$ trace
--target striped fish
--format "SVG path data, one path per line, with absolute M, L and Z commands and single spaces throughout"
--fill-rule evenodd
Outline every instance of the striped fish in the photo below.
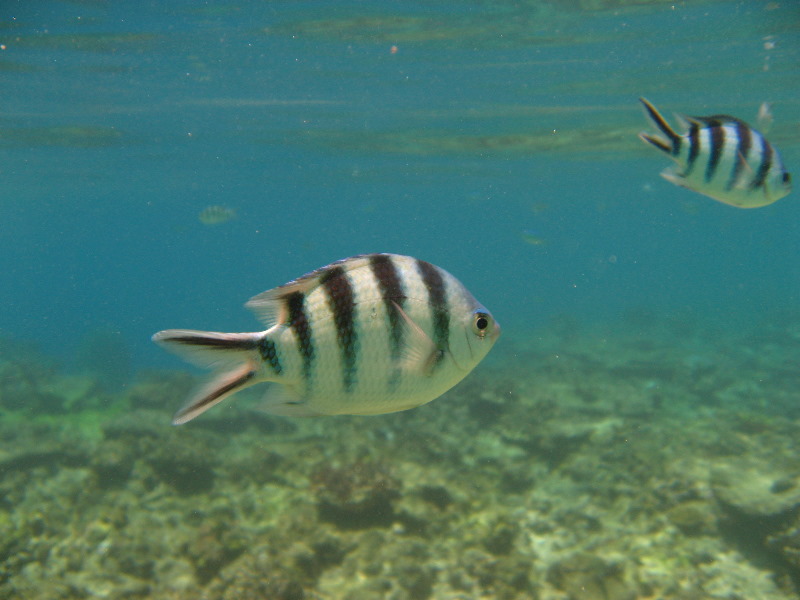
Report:
M 784 167 L 779 154 L 763 135 L 739 119 L 725 115 L 717 115 L 706 117 L 680 117 L 681 124 L 688 130 L 684 135 L 677 134 L 653 105 L 646 99 L 640 98 L 649 119 L 666 137 L 640 133 L 641 139 L 669 155 L 676 163 L 676 167 L 670 167 L 660 174 L 674 184 L 696 191 L 726 204 L 742 208 L 754 208 L 770 204 L 788 195 L 791 190 L 791 177 Z
M 275 414 L 298 416 L 346 414 L 381 414 L 409 409 L 431 401 L 459 382 L 482 360 L 500 335 L 500 327 L 489 312 L 449 273 L 425 261 L 393 254 L 368 254 L 340 260 L 255 297 L 246 304 L 268 326 L 266 331 L 250 333 L 224 333 L 169 329 L 155 334 L 153 340 L 198 365 L 217 368 L 216 375 L 195 393 L 174 416 L 173 424 L 184 424 L 231 395 L 260 382 L 276 382 L 267 393 L 265 410 Z

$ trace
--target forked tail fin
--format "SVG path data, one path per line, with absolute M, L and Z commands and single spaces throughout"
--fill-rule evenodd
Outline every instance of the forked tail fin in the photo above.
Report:
M 259 360 L 258 355 L 259 343 L 263 334 L 259 333 L 225 333 L 184 330 L 166 330 L 157 333 L 152 337 L 153 341 L 193 363 L 206 368 L 213 368 L 216 372 L 210 380 L 193 393 L 185 404 L 174 414 L 172 424 L 179 425 L 188 422 L 233 394 L 262 380 L 258 375 Z
M 647 99 L 640 97 L 639 99 L 643 106 L 648 117 L 659 130 L 665 135 L 667 139 L 657 136 L 653 136 L 643 132 L 639 134 L 640 139 L 645 141 L 666 153 L 677 156 L 680 150 L 681 138 L 671 127 L 655 107 Z

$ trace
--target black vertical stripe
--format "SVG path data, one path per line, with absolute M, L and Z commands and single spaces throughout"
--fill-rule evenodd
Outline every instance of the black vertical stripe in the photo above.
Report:
M 722 150 L 725 145 L 725 130 L 720 122 L 715 119 L 708 119 L 706 122 L 708 126 L 708 134 L 711 145 L 709 149 L 708 163 L 706 167 L 705 181 L 708 182 L 712 180 L 719 164 L 719 160 L 722 156 Z
M 403 326 L 402 318 L 396 309 L 395 304 L 403 308 L 405 299 L 405 292 L 400 274 L 395 264 L 390 256 L 385 254 L 375 254 L 370 257 L 370 267 L 378 283 L 389 320 L 390 328 L 391 354 L 393 359 L 397 359 L 400 354 L 400 349 L 402 344 Z
M 269 363 L 273 371 L 277 374 L 281 374 L 282 370 L 282 366 L 277 351 L 275 344 L 269 337 L 263 337 L 258 346 L 259 352 L 263 360 Z
M 314 349 L 311 329 L 305 311 L 305 296 L 303 292 L 298 291 L 288 294 L 284 299 L 287 305 L 288 318 L 287 321 L 287 327 L 292 328 L 296 336 L 299 351 L 303 360 L 303 375 L 308 386 L 311 376 L 312 366 L 314 358 Z
M 709 150 L 710 154 L 704 177 L 706 182 L 710 182 L 714 176 L 720 160 L 725 142 L 725 131 L 720 121 L 715 119 L 707 119 L 710 141 L 710 146 Z
M 431 264 L 421 260 L 417 260 L 417 268 L 429 293 L 429 304 L 432 312 L 434 331 L 434 343 L 441 353 L 445 352 L 449 346 L 449 311 L 447 303 L 445 284 L 439 270 Z
M 700 148 L 699 127 L 697 123 L 691 122 L 688 134 L 689 150 L 687 158 L 687 166 L 683 174 L 686 178 L 691 172 L 695 165 L 700 152 Z
M 774 152 L 772 147 L 768 141 L 761 135 L 757 135 L 761 146 L 761 162 L 753 180 L 749 187 L 753 190 L 760 188 L 764 185 L 767 176 L 772 166 Z
M 674 156 L 678 156 L 680 152 L 681 148 L 681 137 L 676 135 L 671 136 L 672 145 L 671 154 Z
M 747 163 L 747 159 L 751 145 L 751 136 L 750 129 L 744 122 L 737 120 L 731 121 L 735 125 L 737 140 L 738 140 L 736 156 L 734 158 L 734 162 L 730 178 L 725 189 L 730 190 L 735 186 L 741 175 L 742 171 Z
M 353 289 L 345 270 L 340 266 L 333 266 L 324 272 L 320 278 L 320 282 L 327 295 L 328 306 L 332 312 L 337 332 L 337 341 L 340 349 L 343 365 L 343 387 L 345 391 L 351 391 L 356 377 L 358 346 L 358 337 L 355 325 L 355 298 Z

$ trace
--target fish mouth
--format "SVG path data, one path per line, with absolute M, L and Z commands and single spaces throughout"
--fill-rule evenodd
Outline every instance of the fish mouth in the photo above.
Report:
M 494 329 L 491 333 L 490 336 L 493 342 L 498 340 L 501 335 L 501 332 L 502 328 L 497 320 L 495 320 L 494 323 Z

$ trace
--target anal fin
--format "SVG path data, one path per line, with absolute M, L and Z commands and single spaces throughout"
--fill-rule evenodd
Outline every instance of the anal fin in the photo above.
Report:
M 687 185 L 686 179 L 671 168 L 669 168 L 664 170 L 660 173 L 661 177 L 677 186 L 684 187 L 691 189 L 689 185 Z
M 300 417 L 320 416 L 326 414 L 312 408 L 293 387 L 285 384 L 270 385 L 265 394 L 260 409 L 270 414 L 283 416 Z

